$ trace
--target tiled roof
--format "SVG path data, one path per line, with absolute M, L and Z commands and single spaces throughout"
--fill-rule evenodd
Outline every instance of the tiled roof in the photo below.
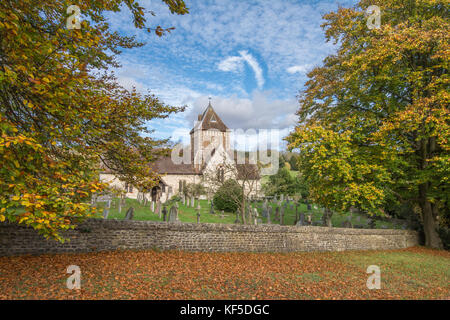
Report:
M 198 116 L 200 117 L 198 119 L 199 123 L 195 126 L 195 130 L 197 128 L 203 130 L 215 129 L 225 133 L 228 129 L 228 128 L 217 114 L 211 105 L 211 103 L 210 102 L 208 106 L 206 109 L 203 113 L 203 114 Z M 190 132 L 191 134 L 194 130 L 194 127 Z

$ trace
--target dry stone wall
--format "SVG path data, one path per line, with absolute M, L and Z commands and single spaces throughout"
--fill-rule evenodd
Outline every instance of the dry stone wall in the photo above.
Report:
M 64 236 L 71 239 L 64 243 L 59 243 L 53 240 L 46 240 L 33 229 L 0 222 L 0 256 L 26 254 L 105 251 L 121 249 L 176 249 L 190 251 L 239 252 L 285 252 L 308 251 L 328 251 L 394 249 L 404 248 L 419 245 L 419 238 L 417 232 L 409 230 L 332 228 L 308 226 L 299 227 L 295 226 L 265 225 L 252 226 L 242 225 L 178 223 L 140 221 L 90 219 L 79 225 L 76 229 L 65 232 Z

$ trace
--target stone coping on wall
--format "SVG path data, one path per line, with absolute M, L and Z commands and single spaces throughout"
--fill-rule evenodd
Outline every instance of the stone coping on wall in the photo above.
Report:
M 82 231 L 89 227 L 110 229 L 133 230 L 150 230 L 154 229 L 163 230 L 192 231 L 252 232 L 275 233 L 316 233 L 339 234 L 374 235 L 402 235 L 409 234 L 414 235 L 418 233 L 413 230 L 385 229 L 367 229 L 351 228 L 333 227 L 311 226 L 293 226 L 273 224 L 248 225 L 236 224 L 204 223 L 168 222 L 107 219 L 96 219 L 92 218 L 85 221 L 76 226 L 74 230 Z M 19 226 L 5 222 L 0 223 L 0 228 L 22 228 L 31 229 L 31 227 Z

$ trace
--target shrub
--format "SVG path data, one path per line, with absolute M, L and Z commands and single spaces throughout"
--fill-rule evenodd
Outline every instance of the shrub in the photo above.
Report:
M 213 200 L 215 209 L 222 210 L 229 212 L 236 212 L 240 205 L 242 201 L 242 191 L 240 185 L 234 180 L 231 179 L 224 182 L 224 183 L 218 190 L 215 194 Z

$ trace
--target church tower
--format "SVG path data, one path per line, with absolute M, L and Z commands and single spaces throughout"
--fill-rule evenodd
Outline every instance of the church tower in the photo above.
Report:
M 218 147 L 222 146 L 227 153 L 230 149 L 230 130 L 223 122 L 212 107 L 210 100 L 208 105 L 204 112 L 199 115 L 194 127 L 190 132 L 191 142 L 191 159 L 196 169 L 201 169 L 201 168 Z

